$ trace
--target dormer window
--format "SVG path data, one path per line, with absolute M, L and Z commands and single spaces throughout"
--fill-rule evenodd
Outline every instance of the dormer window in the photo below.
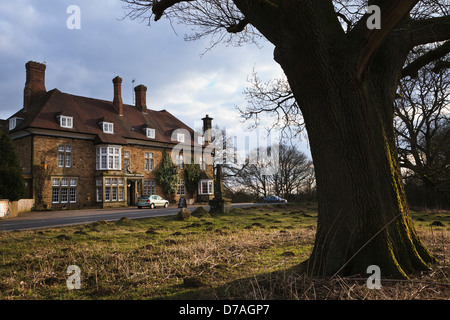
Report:
M 14 118 L 9 119 L 9 130 L 11 130 L 15 129 L 20 122 L 21 120 L 22 122 L 23 118 L 13 117 Z
M 155 129 L 151 128 L 145 128 L 145 130 L 147 138 L 154 139 L 155 139 Z
M 114 124 L 109 122 L 103 122 L 102 125 L 104 134 L 105 133 L 113 134 L 114 132 Z
M 177 141 L 181 143 L 183 143 L 185 140 L 185 138 L 184 134 L 180 133 L 177 133 Z
M 65 116 L 62 115 L 58 116 L 60 123 L 60 127 L 65 128 L 73 129 L 73 117 Z

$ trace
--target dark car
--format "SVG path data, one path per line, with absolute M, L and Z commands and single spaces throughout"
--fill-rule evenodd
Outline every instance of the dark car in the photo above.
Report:
M 264 200 L 263 198 L 264 203 L 287 203 L 287 200 L 277 196 L 272 195 L 272 196 L 265 197 Z

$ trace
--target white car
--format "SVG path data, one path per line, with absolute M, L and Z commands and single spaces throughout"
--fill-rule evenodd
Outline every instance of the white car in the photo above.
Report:
M 167 208 L 169 204 L 168 200 L 166 200 L 157 195 L 149 195 L 151 196 L 147 196 L 139 198 L 137 203 L 137 207 L 140 209 L 143 207 L 148 207 L 152 209 L 158 206 L 163 206 L 161 207 Z

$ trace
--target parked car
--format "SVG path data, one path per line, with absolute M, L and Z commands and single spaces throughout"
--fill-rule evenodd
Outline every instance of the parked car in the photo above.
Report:
M 166 208 L 167 208 L 169 204 L 168 200 L 166 200 L 157 195 L 152 195 L 148 196 L 145 196 L 138 199 L 137 206 L 140 210 L 143 207 L 149 207 L 152 209 L 158 206 L 162 206 Z
M 277 196 L 272 195 L 272 196 L 265 197 L 264 200 L 263 198 L 264 203 L 287 203 L 287 200 Z

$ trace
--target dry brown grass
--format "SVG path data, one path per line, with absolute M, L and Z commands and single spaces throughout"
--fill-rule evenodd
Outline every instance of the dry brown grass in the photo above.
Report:
M 430 222 L 438 219 L 436 214 L 420 215 L 426 219 L 417 223 L 417 229 L 423 241 L 440 262 L 431 272 L 415 275 L 409 281 L 392 281 L 382 278 L 382 288 L 378 290 L 368 290 L 365 279 L 346 278 L 312 279 L 296 272 L 296 266 L 307 258 L 311 252 L 315 234 L 316 208 L 302 205 L 290 205 L 234 210 L 230 215 L 194 217 L 182 222 L 174 217 L 162 217 L 135 221 L 123 219 L 115 223 L 98 222 L 81 226 L 50 229 L 41 231 L 5 232 L 0 233 L 0 299 L 221 299 L 445 299 L 449 299 L 449 228 L 430 226 Z M 66 268 L 73 263 L 81 268 L 81 290 L 68 290 L 66 286 Z M 441 213 L 442 221 L 448 226 L 449 212 Z

